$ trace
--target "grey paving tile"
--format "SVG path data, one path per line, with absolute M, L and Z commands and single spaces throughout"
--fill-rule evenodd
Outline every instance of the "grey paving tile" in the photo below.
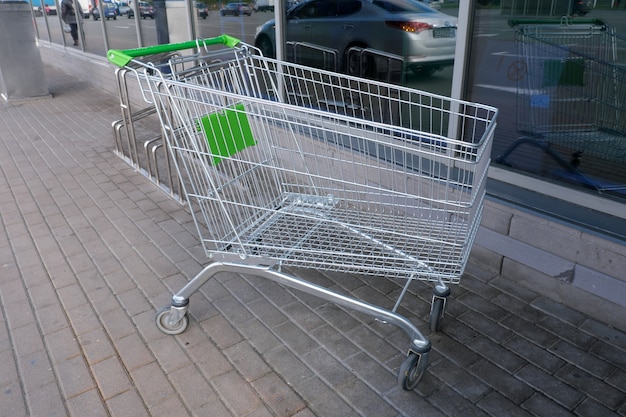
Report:
M 598 416 L 615 417 L 619 415 L 617 413 L 609 409 L 602 404 L 592 399 L 587 399 L 574 410 L 575 414 L 581 416 Z
M 213 387 L 227 407 L 232 410 L 234 415 L 245 415 L 250 413 L 262 406 L 262 402 L 249 385 L 236 371 L 231 371 L 211 379 L 211 382 Z
M 320 345 L 324 346 L 330 352 L 337 357 L 341 359 L 350 357 L 362 351 L 363 350 L 356 345 L 341 332 L 327 323 L 309 332 L 309 333 Z
M 281 379 L 274 373 L 268 373 L 263 376 L 251 382 L 251 384 L 255 389 L 269 409 L 278 417 L 287 417 L 292 416 L 305 409 L 307 404 L 298 396 L 286 382 Z
M 56 361 L 54 365 L 58 380 L 59 385 L 65 398 L 71 398 L 81 394 L 92 389 L 96 386 L 92 378 L 91 372 L 84 360 L 82 356 L 76 356 L 61 362 Z
M 392 390 L 397 387 L 397 373 L 400 365 L 403 358 L 397 358 L 395 362 L 397 365 L 396 369 L 391 370 L 376 361 L 364 352 L 360 352 L 344 360 L 345 365 L 350 372 L 356 375 L 363 381 L 379 393 L 385 393 Z
M 588 319 L 584 314 L 556 302 L 542 295 L 541 297 L 537 298 L 531 302 L 532 306 L 552 316 L 575 326 L 580 326 Z
M 334 387 L 356 412 L 364 415 L 369 414 L 384 417 L 389 417 L 396 416 L 399 411 L 387 402 L 382 400 L 374 391 L 361 380 L 355 378 L 351 378 Z
M 141 417 L 150 417 L 150 414 L 145 403 L 136 390 L 128 390 L 106 401 L 107 407 L 112 417 L 124 417 L 128 416 Z
M 516 373 L 517 377 L 549 398 L 564 406 L 568 410 L 572 410 L 583 400 L 584 395 L 574 388 L 567 384 L 562 382 L 553 376 L 548 374 L 532 365 L 528 365 Z
M 168 377 L 176 391 L 188 408 L 192 410 L 197 410 L 206 404 L 217 401 L 218 397 L 215 391 L 203 376 L 193 364 L 188 364 L 187 366 L 170 373 Z
M 491 392 L 479 401 L 477 402 L 477 406 L 479 407 L 488 414 L 492 416 L 522 417 L 529 417 L 533 415 L 518 406 L 518 404 L 509 400 L 507 397 L 495 392 Z
M 46 351 L 52 363 L 60 363 L 82 355 L 81 348 L 77 341 L 74 333 L 70 327 L 66 327 L 58 331 L 45 336 Z
M 2 406 L 0 409 L 0 416 L 5 417 L 30 417 L 28 412 L 27 405 L 25 401 L 26 397 L 21 388 L 16 377 L 15 380 L 5 385 L 5 384 L 0 385 L 0 391 L 2 394 Z
M 466 370 L 455 365 L 451 362 L 447 360 L 442 360 L 429 367 L 429 372 L 441 380 L 447 385 L 451 387 L 470 402 L 474 403 L 491 391 L 490 387 Z
M 40 387 L 25 389 L 25 396 L 27 400 L 27 405 L 30 416 L 35 416 L 44 415 L 54 417 L 65 417 L 67 413 L 62 396 L 56 383 L 52 382 Z
M 515 404 L 520 404 L 530 397 L 534 393 L 534 389 L 529 386 L 512 375 L 497 367 L 485 359 L 481 359 L 468 367 L 467 370 L 472 374 L 491 387 L 500 394 Z
M 587 319 L 580 327 L 581 330 L 607 343 L 612 344 L 626 351 L 626 334 L 604 324 L 592 319 Z
M 79 417 L 87 415 L 95 417 L 105 417 L 109 416 L 108 410 L 106 408 L 101 399 L 97 389 L 91 389 L 87 391 L 66 400 L 66 405 L 69 416 L 75 417 Z
M 201 327 L 218 347 L 222 349 L 226 349 L 240 343 L 243 339 L 243 338 L 239 331 L 234 328 L 222 315 L 216 314 L 200 322 Z
M 184 349 L 176 338 L 172 337 L 166 337 L 159 339 L 150 344 L 150 351 L 154 356 L 165 373 L 169 374 L 181 368 L 188 366 L 191 362 L 191 361 Z
M 470 310 L 458 317 L 458 320 L 483 335 L 490 338 L 495 341 L 500 343 L 511 338 L 512 333 L 508 326 L 501 324 L 478 312 Z
M 471 349 L 490 362 L 495 365 L 510 373 L 514 373 L 528 363 L 528 361 L 500 344 L 496 343 L 490 339 L 481 336 L 471 340 L 466 345 Z
M 174 389 L 162 370 L 155 361 L 130 372 L 130 374 L 133 384 L 137 389 L 141 396 L 142 401 L 149 407 L 161 402 L 175 394 Z
M 112 343 L 103 328 L 98 328 L 77 336 L 84 356 L 89 364 L 93 365 L 103 360 L 114 356 L 116 353 Z
M 558 341 L 558 337 L 551 333 L 520 317 L 511 315 L 501 321 L 500 324 L 507 327 L 512 331 L 521 336 L 544 348 L 548 347 Z
M 560 341 L 549 347 L 549 351 L 554 353 L 559 357 L 575 365 L 581 369 L 602 379 L 609 375 L 613 369 L 612 365 L 604 361 L 565 341 Z
M 488 416 L 485 412 L 478 408 L 471 402 L 463 396 L 458 393 L 449 386 L 446 386 L 441 389 L 432 393 L 428 398 L 428 402 L 441 411 L 444 415 L 451 416 L 459 416 L 470 415 L 478 417 Z
M 237 370 L 248 382 L 256 380 L 271 372 L 271 369 L 264 360 L 251 346 L 247 341 L 242 341 L 223 350 L 224 354 Z
M 624 392 L 617 389 L 588 373 L 573 365 L 566 365 L 554 375 L 571 386 L 574 387 L 592 399 L 603 404 L 607 408 L 615 410 L 625 401 Z
M 549 332 L 557 336 L 561 339 L 569 341 L 575 345 L 585 350 L 589 350 L 597 343 L 598 339 L 591 335 L 561 321 L 551 316 L 544 316 L 538 321 L 537 325 Z
M 306 384 L 298 385 L 299 391 L 303 397 L 309 399 L 309 405 L 314 414 L 318 416 L 325 416 L 350 417 L 356 414 L 351 406 L 343 399 L 339 395 L 336 391 L 315 377 L 307 379 Z
M 519 337 L 515 337 L 505 343 L 505 346 L 512 351 L 529 362 L 546 370 L 549 372 L 554 372 L 564 365 L 565 361 L 525 339 Z
M 141 337 L 135 333 L 133 333 L 121 338 L 113 340 L 114 347 L 118 352 L 126 370 L 130 372 L 148 364 L 155 360 L 154 356 Z
M 264 354 L 263 357 L 271 368 L 297 389 L 302 394 L 309 383 L 310 385 L 312 379 L 318 379 L 313 372 L 303 361 L 299 356 L 290 351 L 283 344 Z
M 56 379 L 50 361 L 46 352 L 42 350 L 22 355 L 21 356 L 18 348 L 16 354 L 17 355 L 16 362 L 19 375 L 25 394 L 29 395 L 33 390 L 52 383 L 56 383 Z
M 523 409 L 530 411 L 533 415 L 541 417 L 572 417 L 572 412 L 560 406 L 555 402 L 541 393 L 537 392 L 528 400 L 522 405 Z
M 156 404 L 149 408 L 150 417 L 167 417 L 178 416 L 182 417 L 191 416 L 191 412 L 187 409 L 178 396 L 172 396 L 161 402 Z M 214 415 L 212 414 L 205 414 L 203 415 Z

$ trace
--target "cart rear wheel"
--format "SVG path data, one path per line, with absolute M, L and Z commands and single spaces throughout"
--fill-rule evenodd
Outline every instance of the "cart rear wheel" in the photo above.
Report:
M 418 354 L 411 352 L 402 363 L 398 375 L 398 382 L 403 389 L 409 391 L 414 389 L 418 384 L 424 375 L 428 362 L 428 353 L 426 352 L 418 355 Z
M 171 310 L 170 307 L 165 307 L 158 312 L 156 318 L 156 323 L 158 328 L 166 334 L 175 335 L 179 334 L 185 331 L 188 324 L 188 320 L 187 315 L 184 315 L 178 322 L 173 324 L 169 323 L 169 318 Z
M 430 315 L 430 330 L 433 332 L 438 332 L 441 327 L 441 320 L 443 315 L 445 300 L 442 298 L 435 297 L 432 304 Z

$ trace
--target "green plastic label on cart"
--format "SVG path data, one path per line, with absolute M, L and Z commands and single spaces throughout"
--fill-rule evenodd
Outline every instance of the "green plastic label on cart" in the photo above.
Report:
M 205 133 L 208 145 L 213 159 L 212 164 L 216 165 L 226 158 L 246 148 L 256 144 L 243 104 L 239 103 L 229 108 L 210 114 L 204 116 L 199 119 L 200 125 L 197 127 Z
M 584 58 L 568 58 L 566 59 L 548 59 L 544 61 L 544 76 L 543 85 L 544 87 L 573 86 L 585 86 L 584 82 L 585 62 Z

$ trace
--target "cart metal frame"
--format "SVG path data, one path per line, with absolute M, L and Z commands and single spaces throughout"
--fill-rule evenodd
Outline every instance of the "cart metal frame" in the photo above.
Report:
M 177 334 L 185 330 L 190 296 L 215 275 L 226 271 L 260 276 L 397 326 L 409 335 L 408 353 L 398 372 L 398 384 L 407 391 L 416 387 L 426 370 L 431 343 L 414 324 L 396 311 L 413 280 L 434 282 L 430 329 L 438 331 L 450 285 L 459 282 L 480 222 L 492 139 L 496 124 L 497 109 L 394 85 L 319 70 L 263 57 L 259 50 L 225 35 L 212 39 L 107 53 L 110 61 L 123 68 L 144 66 L 135 70 L 144 98 L 157 109 L 166 141 L 183 184 L 197 230 L 210 263 L 173 296 L 170 306 L 157 313 L 157 326 L 166 333 Z M 388 310 L 304 280 L 286 272 L 285 267 L 305 268 L 402 279 L 406 281 L 394 307 Z M 195 48 L 198 52 L 170 60 L 171 68 L 167 76 L 143 57 L 160 51 Z M 229 48 L 211 51 L 207 45 L 224 45 Z

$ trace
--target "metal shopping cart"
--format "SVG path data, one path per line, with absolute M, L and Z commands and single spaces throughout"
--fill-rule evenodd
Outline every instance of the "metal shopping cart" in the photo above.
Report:
M 431 342 L 406 318 L 396 311 L 412 280 L 427 280 L 435 283 L 430 325 L 437 330 L 451 285 L 459 282 L 480 222 L 491 143 L 496 123 L 496 109 L 388 84 L 380 83 L 265 58 L 258 50 L 226 35 L 212 39 L 107 53 L 111 62 L 129 68 L 144 65 L 136 74 L 146 99 L 156 106 L 169 148 L 172 152 L 204 249 L 212 262 L 173 296 L 171 306 L 158 313 L 156 323 L 163 332 L 177 335 L 188 326 L 187 311 L 190 296 L 215 274 L 226 271 L 258 275 L 398 326 L 410 336 L 408 353 L 399 370 L 398 381 L 405 390 L 414 389 L 426 369 Z M 395 306 L 389 309 L 373 305 L 286 273 L 287 268 L 309 268 L 407 280 Z M 166 76 L 145 58 L 164 49 L 197 49 L 198 53 L 172 60 L 170 74 Z M 227 45 L 215 51 L 206 49 L 211 44 Z
M 518 52 L 524 71 L 518 82 L 517 106 L 518 110 L 517 129 L 526 136 L 513 143 L 497 160 L 504 163 L 513 151 L 523 145 L 530 145 L 542 149 L 565 170 L 566 174 L 600 191 L 610 189 L 609 185 L 598 182 L 582 173 L 581 157 L 588 157 L 623 165 L 626 160 L 626 38 L 616 33 L 615 29 L 596 19 L 585 19 L 573 20 L 565 18 L 558 20 L 510 20 L 510 24 L 515 30 Z M 570 158 L 563 157 L 555 148 L 564 148 L 571 152 Z

